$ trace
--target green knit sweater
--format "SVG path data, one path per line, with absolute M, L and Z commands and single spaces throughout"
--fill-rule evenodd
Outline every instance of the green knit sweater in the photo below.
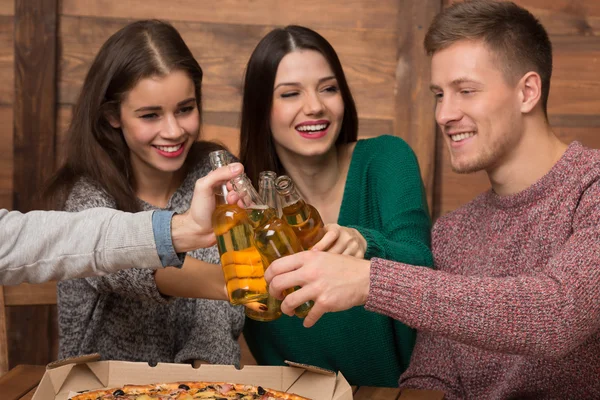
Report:
M 415 338 L 415 331 L 403 324 L 388 317 L 367 311 L 361 306 L 342 312 L 325 314 L 313 328 L 303 328 L 301 318 L 284 316 L 272 322 L 259 322 L 246 318 L 244 336 L 258 364 L 284 365 L 284 360 L 305 363 L 341 372 L 352 385 L 397 387 L 399 375 L 407 368 Z M 430 221 L 416 157 L 408 145 L 400 138 L 385 135 L 374 138 L 358 141 L 354 150 L 345 187 L 338 223 L 359 230 L 367 241 L 368 245 L 365 258 L 379 257 L 415 265 L 433 265 L 430 249 Z

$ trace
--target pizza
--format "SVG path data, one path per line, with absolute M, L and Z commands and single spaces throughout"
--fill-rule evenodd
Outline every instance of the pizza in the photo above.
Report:
M 198 399 L 211 400 L 311 400 L 304 397 L 257 386 L 219 382 L 177 382 L 145 385 L 128 385 L 118 388 L 94 390 L 80 393 L 69 398 L 72 400 L 194 400 Z

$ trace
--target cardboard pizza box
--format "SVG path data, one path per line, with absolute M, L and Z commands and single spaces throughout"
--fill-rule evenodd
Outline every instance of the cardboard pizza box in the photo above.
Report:
M 216 381 L 255 385 L 296 394 L 316 400 L 352 400 L 352 389 L 341 373 L 337 373 L 319 368 L 290 362 L 290 366 L 245 366 L 239 370 L 229 365 L 201 365 L 197 369 L 188 364 L 158 363 L 155 367 L 143 362 L 100 361 L 100 355 L 95 354 L 63 360 L 49 364 L 32 400 L 66 400 L 70 393 L 85 390 L 118 387 L 128 384 L 145 384 L 184 381 Z

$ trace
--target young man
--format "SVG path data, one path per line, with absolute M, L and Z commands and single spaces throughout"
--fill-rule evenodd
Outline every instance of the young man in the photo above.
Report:
M 552 65 L 551 46 L 546 31 L 529 12 L 510 2 L 475 1 L 455 4 L 436 17 L 426 36 L 425 46 L 432 59 L 431 89 L 437 99 L 436 118 L 451 156 L 452 169 L 460 173 L 486 170 L 492 189 L 437 221 L 431 234 L 436 270 L 377 259 L 369 261 L 325 253 L 306 252 L 274 262 L 265 273 L 272 293 L 279 296 L 284 289 L 298 285 L 303 288 L 287 296 L 281 309 L 289 315 L 294 307 L 312 298 L 316 303 L 304 324 L 310 327 L 324 313 L 363 304 L 367 309 L 394 317 L 420 330 L 409 369 L 400 379 L 401 386 L 444 390 L 447 399 L 560 398 L 600 398 L 600 151 L 587 149 L 575 141 L 568 146 L 560 142 L 549 126 L 546 111 Z
M 214 206 L 213 187 L 233 178 L 243 172 L 243 166 L 237 162 L 211 172 L 197 181 L 191 206 L 185 214 L 175 215 L 169 211 L 140 212 L 132 214 L 110 209 L 98 208 L 76 213 L 48 211 L 35 211 L 24 214 L 14 211 L 0 210 L 0 284 L 6 285 L 24 282 L 40 283 L 48 280 L 67 279 L 92 275 L 103 275 L 127 268 L 140 267 L 155 269 L 167 266 L 182 266 L 183 253 L 200 248 L 208 247 L 216 243 L 211 223 L 211 216 Z

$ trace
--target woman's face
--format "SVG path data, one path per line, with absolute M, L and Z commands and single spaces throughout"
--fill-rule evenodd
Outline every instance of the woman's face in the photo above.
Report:
M 315 156 L 323 155 L 332 149 L 340 132 L 344 113 L 344 105 L 337 80 L 329 64 L 321 53 L 311 50 L 298 50 L 285 55 L 279 64 L 276 75 L 273 92 L 273 100 L 270 119 L 270 127 L 278 154 L 287 153 L 292 155 Z
M 184 71 L 174 71 L 165 76 L 155 76 L 140 80 L 126 95 L 121 103 L 120 110 L 120 120 L 109 119 L 112 126 L 121 129 L 130 151 L 132 167 L 139 173 L 173 172 L 177 171 L 182 167 L 191 146 L 197 139 L 199 134 L 200 118 L 196 100 L 194 83 Z

